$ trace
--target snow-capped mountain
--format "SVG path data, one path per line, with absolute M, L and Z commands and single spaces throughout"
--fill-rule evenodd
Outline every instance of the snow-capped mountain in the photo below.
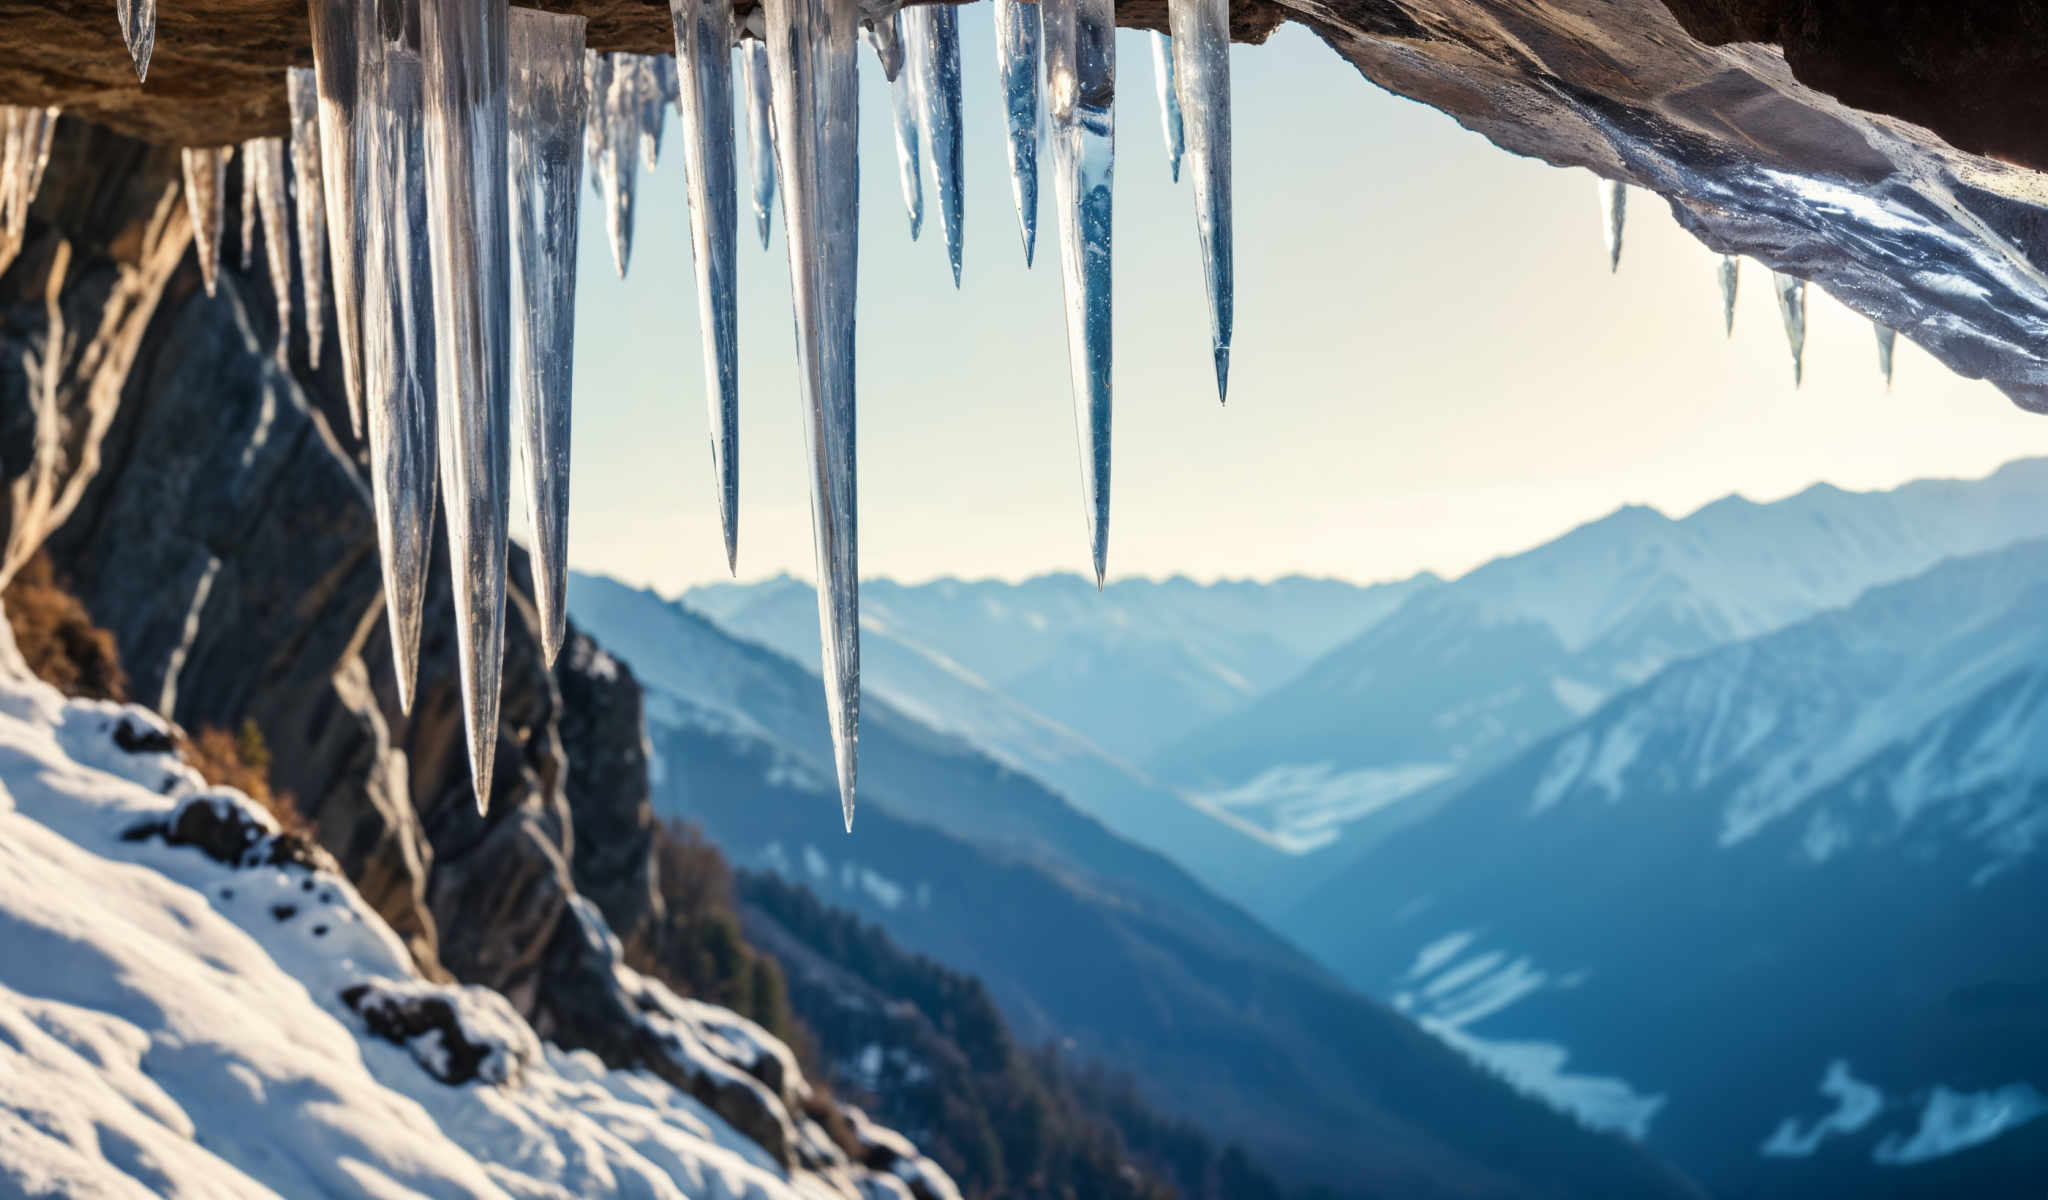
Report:
M 564 1052 L 542 1041 L 499 992 L 423 979 L 401 942 L 319 849 L 277 829 L 267 813 L 236 791 L 211 787 L 175 756 L 169 727 L 141 707 L 66 699 L 28 674 L 0 628 L 0 1195 L 265 1198 L 318 1196 L 547 1197 L 591 1195 L 749 1200 L 958 1200 L 950 1179 L 898 1136 L 847 1114 L 866 1149 L 855 1163 L 800 1106 L 810 1090 L 787 1047 L 741 1016 L 676 995 L 618 963 L 618 948 L 586 900 L 578 917 L 614 963 L 611 981 L 669 1061 L 664 1072 L 611 1070 L 589 1051 Z M 720 1111 L 751 1114 L 745 1133 Z
M 861 797 L 851 837 L 840 833 L 820 685 L 812 672 L 762 646 L 737 640 L 687 606 L 604 579 L 576 576 L 570 586 L 571 615 L 631 667 L 644 689 L 656 807 L 697 823 L 737 866 L 775 871 L 878 924 L 899 944 L 982 980 L 1021 1040 L 1067 1046 L 1082 1060 L 1114 1064 L 1154 1107 L 1242 1145 L 1279 1177 L 1349 1195 L 1684 1195 L 1690 1187 L 1619 1140 L 1597 1137 L 1507 1089 L 1381 1006 L 1347 989 L 1283 941 L 1155 853 L 1121 840 L 1036 781 L 878 701 L 863 706 Z
M 1633 1129 L 1726 1195 L 2030 1195 L 2048 1161 L 2048 941 L 2037 918 L 2048 897 L 2048 541 L 1950 561 L 1803 622 L 1675 664 L 1454 794 L 1429 821 L 1393 835 L 1299 905 L 1289 925 L 1325 959 L 1419 1017 L 1440 1036 L 1594 1118 Z
M 1427 798 L 1438 797 L 1682 657 L 1762 634 L 1847 603 L 1871 586 L 1908 578 L 1953 555 L 1983 552 L 2048 532 L 2048 460 L 2026 460 L 1979 481 L 1923 480 L 1887 492 L 1853 493 L 1822 484 L 1769 505 L 1729 496 L 1679 520 L 1645 507 L 1627 507 L 1533 550 L 1493 562 L 1457 580 L 1424 590 L 1353 640 L 1328 652 L 1293 680 L 1189 735 L 1150 761 L 1156 776 L 1302 850 L 1327 849 L 1321 866 L 1295 872 L 1313 879 L 1386 831 L 1427 815 Z

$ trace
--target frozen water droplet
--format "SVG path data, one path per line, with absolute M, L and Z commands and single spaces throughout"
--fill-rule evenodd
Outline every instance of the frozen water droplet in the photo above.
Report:
M 595 51 L 586 53 L 587 122 L 586 145 L 591 155 L 593 178 L 606 207 L 607 231 L 619 277 L 625 277 L 631 251 L 637 159 L 634 151 L 640 128 L 638 70 L 629 55 L 601 54 Z
M 380 44 L 381 54 L 364 61 L 356 122 L 362 141 L 358 211 L 363 219 L 361 328 L 370 477 L 384 583 L 386 614 L 400 708 L 409 713 L 415 684 L 435 497 L 437 350 L 433 320 L 432 269 L 428 261 L 423 67 L 416 51 Z
M 497 734 L 505 597 L 509 495 L 510 308 L 508 223 L 506 6 L 502 0 L 421 0 L 421 21 L 426 103 L 427 192 L 437 339 L 440 474 L 446 510 L 472 778 L 481 810 L 489 798 Z
M 770 223 L 776 186 L 772 135 L 770 129 L 771 111 L 766 46 L 760 39 L 748 38 L 738 47 L 747 107 L 749 135 L 749 160 L 754 214 L 762 247 L 766 249 L 769 243 Z
M 585 119 L 585 18 L 516 7 L 508 18 L 509 162 L 513 198 L 509 212 L 512 243 L 512 292 L 517 319 L 513 325 L 513 422 L 520 432 L 518 456 L 528 501 L 533 543 L 533 580 L 545 658 L 552 665 L 562 642 L 565 627 L 575 282 L 582 137 Z
M 1801 385 L 1803 374 L 1803 351 L 1806 329 L 1806 280 L 1773 271 L 1773 282 L 1792 356 L 1795 387 Z
M 1896 331 L 1889 327 L 1872 322 L 1878 348 L 1878 357 L 1880 368 L 1884 376 L 1887 390 L 1890 389 L 1893 379 L 1893 372 Z
M 1597 183 L 1601 213 L 1603 242 L 1610 260 L 1610 271 L 1617 271 L 1622 249 L 1627 197 L 1627 185 L 1621 182 L 1598 178 Z
M 320 365 L 324 338 L 325 278 L 327 235 L 321 165 L 317 80 L 311 68 L 291 68 L 287 73 L 292 132 L 290 146 L 296 207 L 297 245 L 302 286 L 301 303 L 307 335 L 309 364 L 317 370 Z
M 193 231 L 193 242 L 206 292 L 210 297 L 216 290 L 224 210 L 225 169 L 234 148 L 224 147 L 187 148 L 182 151 L 182 166 L 186 200 Z
M 1178 182 L 1185 145 L 1185 134 L 1182 110 L 1175 85 L 1174 51 L 1169 36 L 1153 30 L 1149 38 L 1154 68 L 1156 92 L 1162 115 L 1163 134 L 1173 181 Z
M 960 65 L 956 8 L 950 4 L 928 3 L 911 6 L 900 13 L 906 60 L 911 69 L 925 156 L 929 160 L 955 286 L 959 287 L 962 257 L 963 217 L 963 146 Z
M 257 220 L 257 183 L 250 153 L 254 140 L 241 143 L 236 159 L 241 165 L 240 191 L 239 256 L 238 269 L 245 273 L 250 270 L 258 237 Z
M 1231 108 L 1228 0 L 1168 0 L 1175 85 L 1180 114 L 1187 122 L 1187 149 L 1195 198 L 1196 223 L 1210 305 L 1213 359 L 1220 401 L 1227 396 L 1228 369 L 1234 317 Z
M 55 107 L 0 107 L 0 241 L 18 246 L 24 237 L 29 210 L 39 189 L 49 160 L 59 109 Z
M 1726 334 L 1732 337 L 1732 329 L 1738 285 L 1739 259 L 1733 255 L 1722 255 L 1719 260 L 1717 271 L 1723 303 Z
M 738 417 L 736 307 L 737 181 L 734 147 L 731 64 L 733 25 L 731 0 L 671 0 L 682 108 L 686 179 L 705 367 L 713 470 L 728 568 L 736 572 L 738 499 Z
M 1007 146 L 1013 193 L 1028 268 L 1034 257 L 1038 202 L 1037 161 L 1039 145 L 1041 20 L 1038 0 L 995 0 L 994 14 L 999 74 L 1005 104 L 1008 133 Z
M 851 830 L 857 762 L 859 703 L 858 571 L 855 454 L 855 296 L 858 226 L 858 89 L 856 47 L 858 0 L 764 0 L 777 150 L 791 272 L 804 421 L 809 448 L 825 695 L 844 819 Z
M 1061 258 L 1073 394 L 1081 456 L 1084 508 L 1094 572 L 1099 588 L 1105 577 L 1110 512 L 1112 324 L 1111 259 L 1114 144 L 1114 10 L 1111 0 L 1042 0 L 1055 188 L 1059 213 Z
M 270 283 L 274 294 L 278 324 L 277 360 L 282 365 L 288 360 L 292 304 L 290 246 L 292 237 L 287 218 L 285 148 L 284 139 L 274 137 L 247 141 L 242 148 L 245 176 L 252 176 L 263 230 L 263 242 Z
M 309 0 L 318 103 L 322 184 L 344 387 L 354 436 L 364 437 L 361 331 L 362 218 L 357 208 L 360 149 L 356 120 L 360 74 L 364 61 L 377 62 L 378 41 L 368 28 L 376 6 L 340 0 Z
M 145 80 L 152 56 L 156 34 L 157 16 L 155 0 L 117 0 L 117 16 L 124 41 L 131 54 L 140 81 Z
M 891 84 L 893 122 L 899 181 L 913 242 L 920 236 L 923 212 L 921 153 L 921 106 L 918 99 L 915 66 L 907 62 L 903 46 L 902 13 L 891 13 L 887 20 L 864 27 L 864 31 Z M 897 69 L 892 72 L 889 65 L 893 59 Z

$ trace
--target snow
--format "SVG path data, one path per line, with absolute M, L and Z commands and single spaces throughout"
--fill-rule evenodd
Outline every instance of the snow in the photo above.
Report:
M 1193 794 L 1190 798 L 1196 804 L 1240 818 L 1271 835 L 1273 842 L 1290 853 L 1305 854 L 1337 840 L 1344 825 L 1396 804 L 1453 775 L 1457 768 L 1453 764 L 1428 762 L 1399 764 L 1342 771 L 1329 762 L 1306 764 L 1282 764 L 1269 767 L 1238 787 Z
M 1882 1165 L 1906 1166 L 1953 1154 L 1986 1142 L 2048 1112 L 2048 1099 L 2027 1083 L 2017 1083 L 1982 1093 L 1960 1093 L 1938 1086 L 1933 1089 L 1923 1109 L 1918 1127 L 1910 1138 L 1887 1137 L 1878 1145 L 1873 1158 Z
M 1851 1135 L 1869 1125 L 1882 1111 L 1884 1100 L 1882 1091 L 1875 1086 L 1856 1079 L 1844 1060 L 1831 1061 L 1819 1087 L 1820 1093 L 1836 1100 L 1836 1109 L 1803 1128 L 1796 1117 L 1785 1117 L 1759 1150 L 1764 1157 L 1810 1157 L 1825 1139 L 1832 1135 Z
M 0 955 L 7 965 L 0 1010 L 0 1194 L 214 1197 L 310 1196 L 551 1197 L 597 1195 L 709 1200 L 786 1200 L 873 1195 L 875 1174 L 837 1158 L 813 1169 L 786 1168 L 690 1095 L 649 1073 L 607 1069 L 592 1056 L 547 1047 L 496 992 L 424 981 L 393 934 L 321 855 L 308 864 L 279 853 L 270 818 L 239 793 L 210 787 L 166 750 L 168 726 L 141 708 L 66 699 L 27 677 L 9 642 L 0 639 Z M 736 1014 L 677 996 L 621 967 L 617 982 L 695 1067 L 760 1086 L 746 1068 L 777 1056 L 789 1096 L 806 1089 L 787 1047 Z M 190 806 L 247 829 L 254 843 L 232 864 L 162 836 Z M 379 1015 L 431 1005 L 447 1019 L 387 1041 Z M 894 1178 L 944 1176 L 912 1149 L 892 1167 Z M 468 1083 L 459 1080 L 469 1050 L 481 1050 Z M 583 924 L 609 935 L 585 905 Z

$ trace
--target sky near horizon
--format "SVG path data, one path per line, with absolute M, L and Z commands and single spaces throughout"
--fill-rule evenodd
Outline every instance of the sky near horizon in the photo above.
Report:
M 1730 492 L 1774 500 L 1821 480 L 1860 491 L 1929 476 L 1977 476 L 2048 446 L 2048 425 L 1899 339 L 1895 387 L 1884 390 L 1869 322 L 1811 288 L 1804 386 L 1797 391 L 1766 269 L 1744 262 L 1733 339 L 1723 338 L 1713 256 L 1676 225 L 1662 200 L 1633 191 L 1620 273 L 1607 272 L 1591 175 L 1512 156 L 1434 110 L 1381 92 L 1299 25 L 1286 25 L 1263 47 L 1233 47 L 1237 318 L 1229 406 L 1216 404 L 1191 195 L 1168 176 L 1146 34 L 1119 31 L 1115 232 L 1115 424 L 1110 576 L 1270 577 L 1297 572 L 1371 581 L 1432 569 L 1453 576 L 1634 502 L 1679 516 Z M 897 184 L 887 84 L 863 47 L 859 356 L 860 565 L 865 576 L 1009 578 L 1087 567 L 1048 157 L 1043 150 L 1037 266 L 1025 271 L 1006 165 L 988 4 L 960 9 L 966 159 L 964 275 L 954 292 L 930 178 L 921 240 L 911 243 Z M 672 116 L 659 169 L 640 172 L 630 277 L 616 279 L 601 208 L 585 182 L 580 237 L 570 554 L 573 565 L 669 593 L 728 578 L 718 531 L 678 129 Z M 740 216 L 741 579 L 814 572 L 780 203 L 767 251 L 755 240 L 743 147 Z

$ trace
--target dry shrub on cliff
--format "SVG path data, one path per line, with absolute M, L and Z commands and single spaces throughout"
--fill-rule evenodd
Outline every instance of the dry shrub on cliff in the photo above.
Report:
M 62 585 L 46 552 L 40 550 L 21 567 L 0 598 L 20 652 L 32 673 L 70 697 L 126 701 L 129 684 L 120 666 L 112 633 L 94 624 L 84 606 Z

